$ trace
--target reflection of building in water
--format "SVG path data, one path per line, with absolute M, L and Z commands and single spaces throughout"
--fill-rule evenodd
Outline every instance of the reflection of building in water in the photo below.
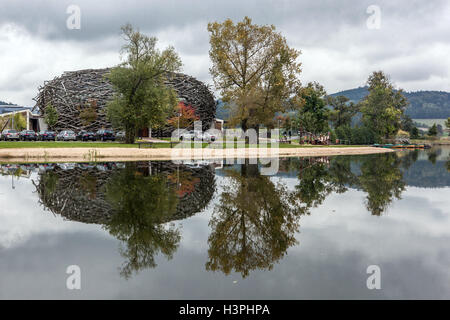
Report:
M 324 164 L 328 169 L 330 165 L 330 158 L 326 156 L 321 156 L 323 157 L 308 157 L 302 158 L 299 164 L 298 171 L 299 169 L 299 175 L 298 173 L 299 178 L 302 178 L 303 172 L 305 170 L 313 166 L 315 166 L 319 164 Z
M 10 164 L 3 164 L 1 165 L 0 166 L 0 174 L 4 176 L 10 175 L 11 176 L 21 177 L 30 178 L 32 170 L 26 165 Z
M 106 188 L 114 175 L 120 173 L 124 164 L 106 163 L 108 164 L 68 164 L 55 166 L 52 170 L 39 172 L 39 180 L 35 185 L 40 198 L 40 203 L 54 213 L 60 215 L 69 220 L 77 221 L 85 223 L 106 224 L 110 221 L 115 212 L 106 198 Z M 161 222 L 165 222 L 187 218 L 204 209 L 208 204 L 215 190 L 215 182 L 213 169 L 209 166 L 191 167 L 183 165 L 177 165 L 170 162 L 141 162 L 134 163 L 136 175 L 147 176 L 164 175 L 167 179 L 167 188 L 173 188 L 178 198 L 178 202 L 175 212 L 171 213 Z

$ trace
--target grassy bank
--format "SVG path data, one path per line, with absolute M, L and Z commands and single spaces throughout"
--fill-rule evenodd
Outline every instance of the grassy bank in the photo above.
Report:
M 118 147 L 123 148 L 136 148 L 138 145 L 126 144 L 118 142 L 67 142 L 39 141 L 20 141 L 16 142 L 10 141 L 5 142 L 0 142 L 0 149 L 26 148 L 92 148 L 114 148 Z
M 128 144 L 117 142 L 41 142 L 39 141 L 35 142 L 31 141 L 15 142 L 10 141 L 6 142 L 0 142 L 0 149 L 13 149 L 36 148 L 43 148 L 47 149 L 58 148 L 87 148 L 91 149 L 96 148 L 138 148 L 138 144 Z M 285 148 L 313 148 L 311 147 L 319 148 L 336 147 L 340 148 L 355 147 L 360 147 L 356 145 L 336 145 L 328 146 L 306 145 L 281 143 L 272 145 L 270 144 L 265 145 L 261 144 L 260 145 L 252 144 L 245 144 L 245 148 L 270 148 L 274 147 Z M 170 143 L 153 143 L 152 148 L 171 148 Z M 190 148 L 194 148 L 194 143 L 183 143 L 183 147 Z M 244 147 L 244 144 L 234 144 L 234 148 L 240 148 Z M 202 143 L 202 149 L 210 145 L 206 143 Z M 222 148 L 226 148 L 229 144 L 224 143 Z

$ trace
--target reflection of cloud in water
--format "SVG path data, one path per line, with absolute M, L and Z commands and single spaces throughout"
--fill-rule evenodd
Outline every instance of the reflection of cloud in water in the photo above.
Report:
M 155 256 L 156 268 L 141 271 L 127 281 L 120 278 L 117 268 L 124 261 L 117 253 L 118 242 L 93 226 L 62 221 L 36 207 L 36 194 L 30 195 L 33 189 L 28 180 L 19 178 L 16 191 L 23 193 L 23 200 L 17 196 L 13 202 L 23 203 L 22 225 L 15 224 L 11 215 L 1 215 L 0 219 L 6 220 L 11 228 L 24 229 L 30 242 L 18 242 L 2 251 L 2 257 L 9 263 L 0 265 L 2 280 L 1 297 L 23 297 L 25 293 L 16 288 L 28 288 L 29 297 L 37 296 L 42 290 L 49 297 L 120 298 L 253 298 L 288 298 L 450 298 L 450 257 L 448 245 L 450 239 L 449 188 L 428 189 L 407 186 L 401 193 L 401 199 L 392 198 L 389 193 L 377 194 L 377 190 L 366 186 L 373 181 L 379 183 L 390 177 L 396 179 L 380 185 L 400 188 L 403 174 L 412 164 L 402 159 L 389 158 L 387 171 L 379 173 L 380 167 L 369 165 L 378 157 L 336 157 L 321 170 L 303 171 L 302 178 L 306 179 L 301 189 L 297 188 L 301 181 L 296 177 L 271 177 L 263 182 L 270 186 L 282 182 L 290 193 L 300 192 L 301 197 L 314 196 L 308 215 L 301 216 L 299 232 L 292 233 L 299 245 L 288 246 L 282 259 L 274 259 L 270 272 L 265 268 L 252 268 L 244 280 L 236 270 L 230 270 L 228 276 L 221 272 L 207 272 L 205 265 L 212 257 L 207 254 L 212 245 L 207 240 L 218 230 L 209 224 L 215 206 L 204 206 L 200 214 L 179 222 L 183 232 L 172 260 L 167 261 L 164 256 Z M 78 263 L 87 273 L 83 290 L 77 295 L 63 290 L 64 281 L 60 284 L 48 280 L 52 277 L 64 276 L 65 266 Z M 366 267 L 372 264 L 380 265 L 382 272 L 382 291 L 369 291 L 366 287 Z M 211 204 L 218 204 L 233 177 L 228 176 L 217 177 L 217 191 L 212 197 Z M 381 216 L 373 216 L 366 201 L 370 191 L 376 199 L 388 203 Z M 298 159 L 283 164 L 287 172 L 298 165 Z M 1 193 L 8 188 L 9 179 L 0 178 Z M 307 185 L 323 191 L 323 197 L 308 191 Z M 40 228 L 27 229 L 34 221 L 40 223 Z M 244 186 L 249 193 L 256 190 L 249 184 Z M 257 209 L 259 202 L 255 200 L 251 202 Z
M 12 185 L 11 176 L 0 176 L 0 248 L 11 248 L 27 242 L 31 238 L 37 235 L 42 234 L 76 233 L 82 231 L 96 231 L 101 228 L 98 226 L 90 226 L 69 221 L 65 222 L 59 217 L 43 212 L 43 208 L 37 204 L 38 200 L 35 192 L 35 188 L 30 180 L 22 177 L 18 179 L 14 178 L 14 182 L 15 189 L 12 189 Z M 37 180 L 37 174 L 32 174 L 31 179 Z
M 312 215 L 302 218 L 301 232 L 296 236 L 301 244 L 288 250 L 287 256 L 274 266 L 271 272 L 254 270 L 245 280 L 235 273 L 226 276 L 221 273 L 206 272 L 204 266 L 207 256 L 208 221 L 201 215 L 182 221 L 183 235 L 180 245 L 172 260 L 157 259 L 158 267 L 150 270 L 144 270 L 134 277 L 126 281 L 120 278 L 116 268 L 123 261 L 117 253 L 117 240 L 99 238 L 98 234 L 82 232 L 35 235 L 32 240 L 14 249 L 2 251 L 2 260 L 9 262 L 0 264 L 1 284 L 0 297 L 83 298 L 221 298 L 239 299 L 250 298 L 286 299 L 309 298 L 450 298 L 448 266 L 450 262 L 447 246 L 450 230 L 448 221 L 436 221 L 430 211 L 446 212 L 450 202 L 433 203 L 426 213 L 409 206 L 409 199 L 419 197 L 428 198 L 429 190 L 413 188 L 404 192 L 403 199 L 392 206 L 393 212 L 381 217 L 372 217 L 361 205 L 364 198 L 363 192 L 352 190 L 344 194 L 329 196 L 321 206 L 312 210 Z M 85 269 L 83 287 L 79 293 L 65 290 L 65 267 L 75 262 Z M 365 269 L 369 264 L 378 264 L 382 269 L 382 291 L 369 291 L 365 286 L 366 276 Z M 448 191 L 441 189 L 432 195 L 436 198 L 444 198 Z

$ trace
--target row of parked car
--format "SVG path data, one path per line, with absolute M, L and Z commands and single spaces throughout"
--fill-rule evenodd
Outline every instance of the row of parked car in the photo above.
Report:
M 71 130 L 64 130 L 58 133 L 51 131 L 45 130 L 47 131 L 36 132 L 32 130 L 24 130 L 19 132 L 15 130 L 11 129 L 7 129 L 2 132 L 0 139 L 4 141 L 77 141 L 75 140 L 84 141 L 115 141 L 116 139 L 120 139 L 125 135 L 121 132 L 117 133 L 117 135 L 112 131 L 103 129 L 96 132 L 91 132 L 82 130 L 77 133 Z
M 14 164 L 0 164 L 0 175 L 7 175 L 16 173 L 18 169 L 27 174 L 34 172 L 41 173 L 54 170 L 58 168 L 65 171 L 70 170 L 74 170 L 78 168 L 82 170 L 87 170 L 110 171 L 126 168 L 126 162 L 98 162 L 94 163 L 40 163 L 32 164 L 34 163 Z M 207 160 L 181 160 L 181 163 L 187 167 L 192 168 L 199 168 L 208 166 L 218 161 L 213 159 L 209 159 Z M 142 167 L 144 168 L 149 165 L 147 161 L 146 163 L 142 163 Z
M 179 134 L 179 137 L 180 141 L 191 141 L 198 140 L 196 141 L 214 142 L 216 139 L 216 137 L 208 132 L 189 130 L 191 131 L 183 131 L 183 132 Z
M 106 162 L 104 163 L 44 163 L 34 164 L 30 163 L 26 164 L 0 164 L 0 174 L 14 174 L 17 170 L 21 169 L 24 173 L 39 172 L 44 172 L 54 170 L 57 168 L 64 170 L 73 170 L 77 168 L 84 170 L 88 170 L 95 169 L 99 171 L 109 171 L 117 169 L 125 169 L 125 163 L 119 162 Z

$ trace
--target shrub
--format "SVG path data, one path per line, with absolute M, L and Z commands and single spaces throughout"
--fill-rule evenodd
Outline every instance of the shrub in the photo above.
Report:
M 342 126 L 336 129 L 336 134 L 339 140 L 347 140 L 351 144 L 372 144 L 379 141 L 374 132 L 370 128 L 363 126 L 357 127 L 353 127 L 348 126 Z

